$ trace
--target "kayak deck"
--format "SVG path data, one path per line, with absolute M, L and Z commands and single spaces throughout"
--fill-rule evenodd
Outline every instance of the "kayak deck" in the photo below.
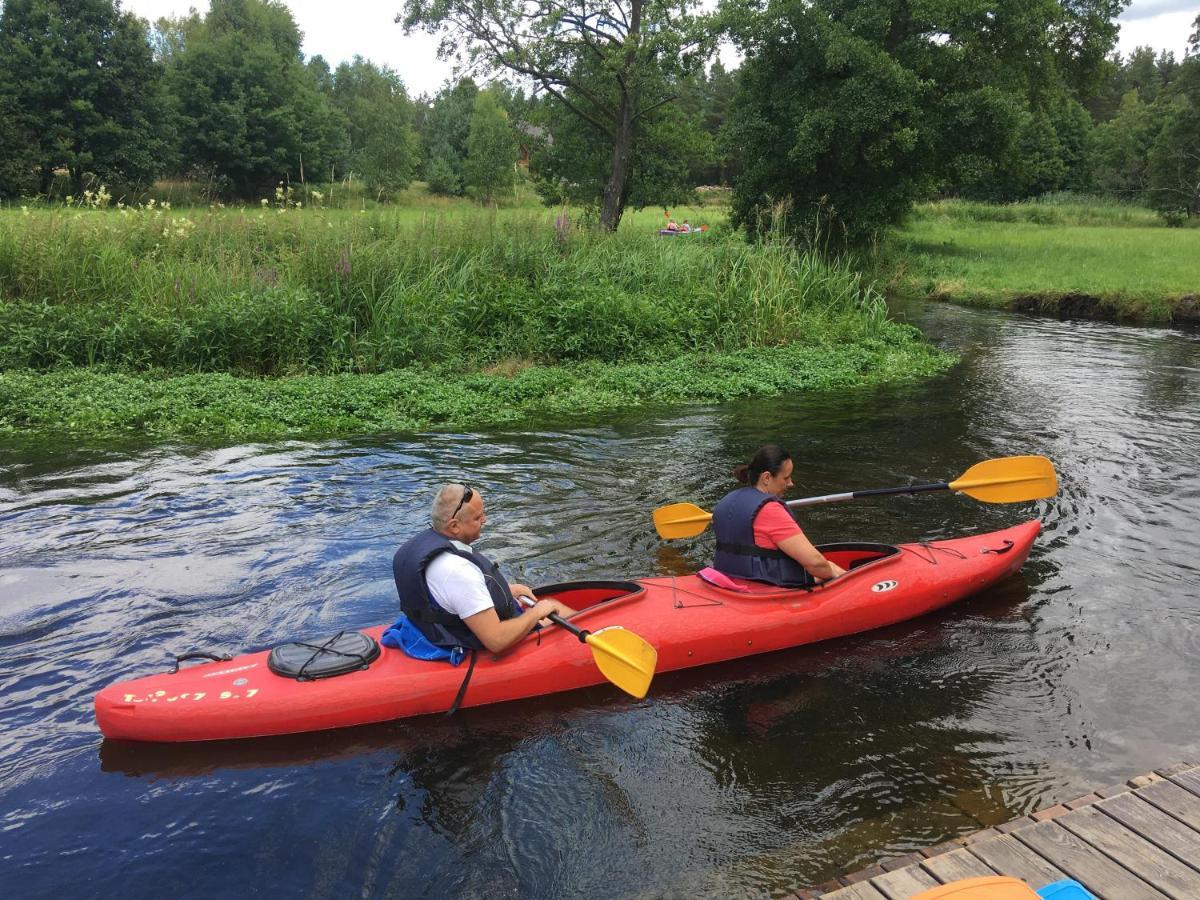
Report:
M 657 577 L 630 581 L 585 581 L 537 588 L 539 596 L 554 596 L 578 610 L 571 623 L 591 631 L 619 625 L 647 640 L 658 651 L 658 672 L 703 665 L 852 634 L 900 622 L 946 606 L 1015 572 L 1024 563 L 1041 523 L 1031 521 L 1006 530 L 970 537 L 895 546 L 857 543 L 826 545 L 822 552 L 848 571 L 845 576 L 810 589 L 787 589 L 744 582 L 734 591 L 708 583 L 697 575 Z M 468 667 L 413 659 L 387 647 L 367 668 L 326 679 L 301 681 L 276 675 L 267 669 L 268 650 L 111 685 L 96 694 L 96 719 L 105 737 L 149 741 L 196 741 L 306 732 L 447 711 L 458 694 Z M 585 687 L 604 682 L 588 648 L 562 627 L 537 630 L 500 657 L 481 651 L 460 706 L 470 707 Z M 363 632 L 378 641 L 384 625 Z

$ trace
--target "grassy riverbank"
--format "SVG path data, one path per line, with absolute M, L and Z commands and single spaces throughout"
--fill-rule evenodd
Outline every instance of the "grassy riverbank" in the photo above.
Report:
M 1200 320 L 1200 228 L 1169 228 L 1151 211 L 1119 204 L 1054 202 L 1026 203 L 1001 206 L 955 201 L 919 205 L 910 223 L 896 234 L 884 252 L 892 286 L 901 292 L 967 304 L 1038 312 L 1141 321 Z
M 909 328 L 887 321 L 882 299 L 852 268 L 776 245 L 750 246 L 718 227 L 703 236 L 660 239 L 653 233 L 662 213 L 642 213 L 615 235 L 602 235 L 545 211 L 387 210 L 354 211 L 286 208 L 181 211 L 157 208 L 137 210 L 0 211 L 0 429 L 254 436 L 349 433 L 514 421 L 543 412 L 595 413 L 644 403 L 702 401 L 919 377 L 950 364 Z

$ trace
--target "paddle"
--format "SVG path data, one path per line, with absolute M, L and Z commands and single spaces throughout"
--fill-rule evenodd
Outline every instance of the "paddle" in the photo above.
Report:
M 786 501 L 789 507 L 802 507 L 891 494 L 913 494 L 931 491 L 948 490 L 965 494 L 975 499 L 992 503 L 1011 503 L 1053 497 L 1057 492 L 1057 479 L 1052 462 L 1043 456 L 1013 456 L 983 461 L 971 467 L 954 481 L 855 491 Z M 653 513 L 654 524 L 661 538 L 670 539 L 693 537 L 702 533 L 713 515 L 692 503 L 677 503 L 657 508 Z
M 619 626 L 610 626 L 593 633 L 579 628 L 554 612 L 548 616 L 555 624 L 567 630 L 591 648 L 595 664 L 608 680 L 627 693 L 638 699 L 645 698 L 654 674 L 657 660 L 657 652 L 654 647 L 641 637 Z M 522 596 L 518 600 L 531 607 L 534 601 L 530 597 Z

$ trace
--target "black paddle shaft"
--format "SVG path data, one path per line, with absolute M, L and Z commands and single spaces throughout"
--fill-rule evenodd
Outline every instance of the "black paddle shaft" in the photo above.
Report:
M 548 617 L 552 622 L 562 627 L 577 637 L 581 643 L 585 643 L 590 632 L 573 625 L 556 613 L 551 613 Z M 534 602 L 533 598 L 525 597 L 521 597 L 527 601 Z

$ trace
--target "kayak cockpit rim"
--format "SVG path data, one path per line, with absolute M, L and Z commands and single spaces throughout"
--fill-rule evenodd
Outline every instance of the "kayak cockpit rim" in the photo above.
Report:
M 878 563 L 898 556 L 902 552 L 898 546 L 867 542 L 839 542 L 819 545 L 817 549 L 828 559 L 846 570 L 847 574 L 840 581 Z M 823 588 L 822 584 L 792 587 L 787 587 L 744 579 L 732 579 L 738 586 L 734 590 L 704 578 L 705 588 L 732 597 L 745 598 L 765 598 L 793 597 L 799 592 L 818 592 Z
M 537 598 L 554 598 L 577 610 L 571 618 L 572 624 L 598 610 L 608 610 L 643 598 L 646 594 L 645 586 L 635 581 L 621 580 L 582 580 L 535 587 L 533 592 Z

